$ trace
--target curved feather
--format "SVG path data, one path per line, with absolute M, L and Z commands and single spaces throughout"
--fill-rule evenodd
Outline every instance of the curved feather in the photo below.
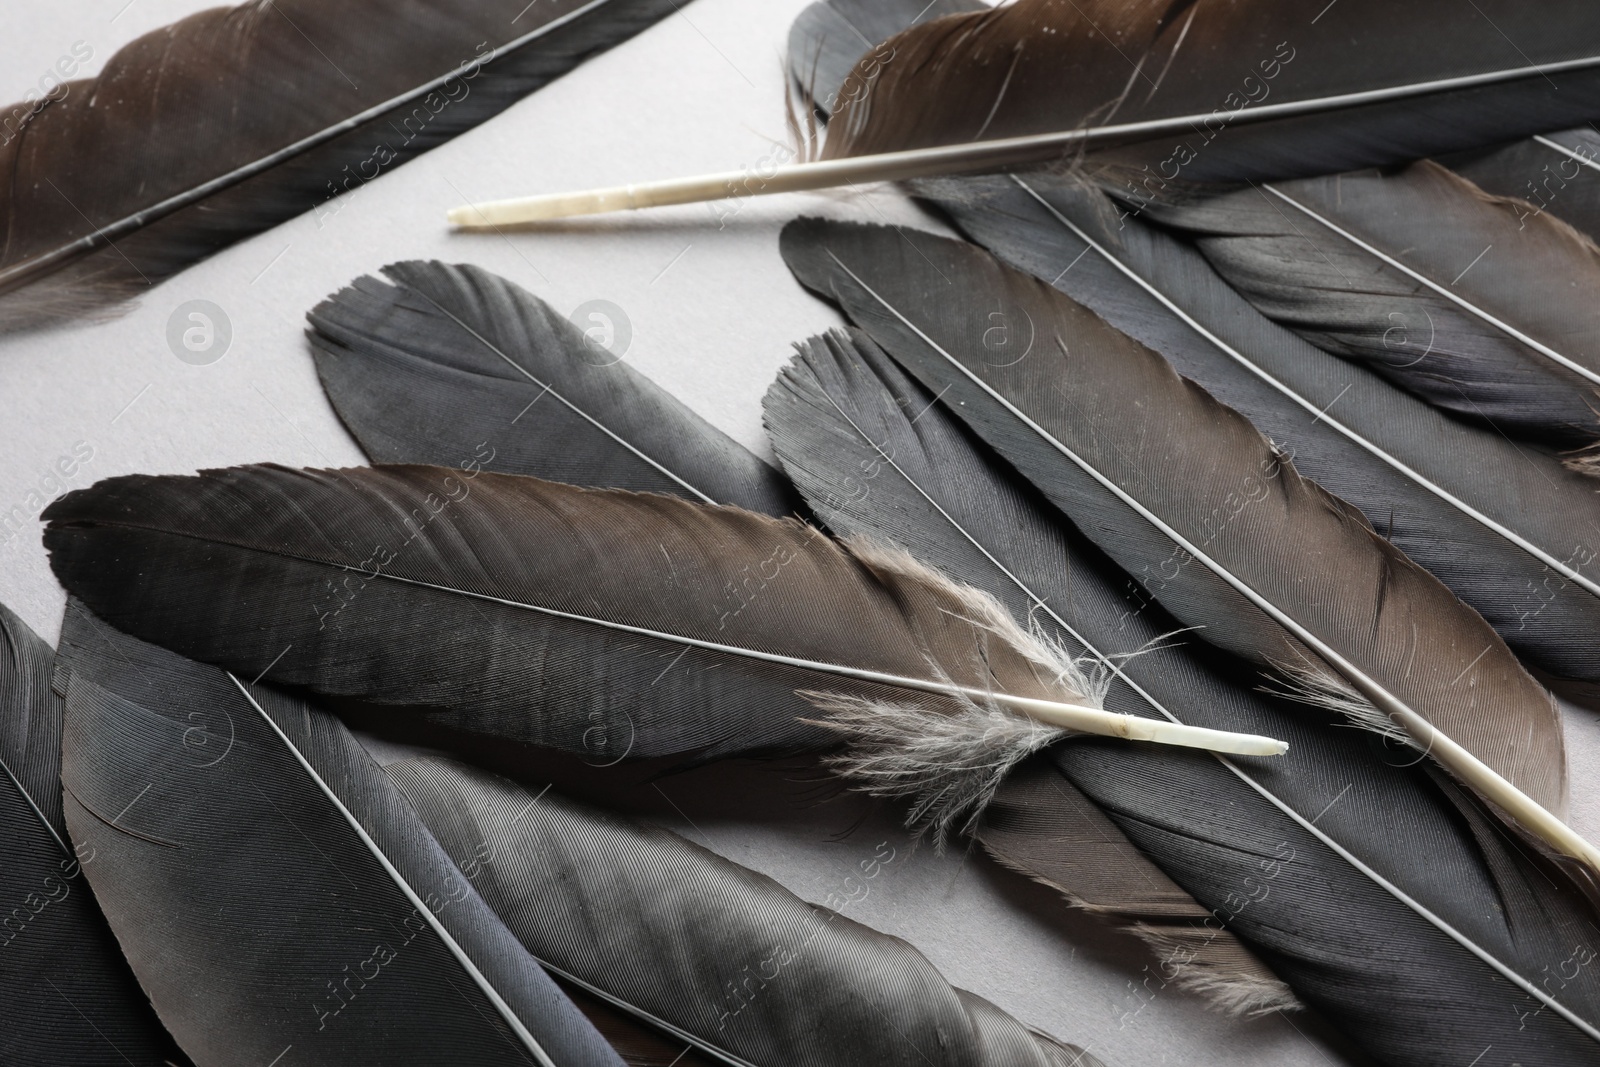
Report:
M 1548 214 L 1530 217 L 1511 200 L 1492 198 L 1437 164 L 1422 161 L 1397 174 L 1361 173 L 1269 185 L 1193 204 L 1142 206 L 1153 219 L 1189 232 L 1209 261 L 1263 313 L 1330 351 L 1362 363 L 1393 382 L 1456 415 L 1487 423 L 1510 435 L 1572 447 L 1591 445 L 1600 433 L 1600 320 L 1587 294 L 1600 287 L 1600 249 Z
M 1155 182 L 1240 180 L 1349 170 L 1486 144 L 1584 122 L 1595 110 L 1600 84 L 1592 67 L 1567 71 L 1553 64 L 1594 56 L 1600 43 L 1600 21 L 1592 8 L 1575 0 L 1533 10 L 1506 0 L 1481 3 L 1466 15 L 1441 3 L 1385 4 L 1377 0 L 1346 0 L 1323 11 L 1269 2 L 1231 3 L 1226 0 L 1024 0 L 916 27 L 887 42 L 896 59 L 888 64 L 864 63 L 850 77 L 869 92 L 846 89 L 824 153 L 833 158 L 1192 116 L 1201 118 L 1137 146 L 1096 153 L 1094 158 L 1146 167 Z M 1512 81 L 1252 122 L 1275 107 L 1516 68 L 1522 73 Z
M 1030 1029 L 981 999 L 950 986 L 912 946 L 798 898 L 776 882 L 658 828 L 637 825 L 546 792 L 536 795 L 509 781 L 453 762 L 411 757 L 385 766 L 389 775 L 450 855 L 473 875 L 473 884 L 537 959 L 593 994 L 647 1018 L 720 1063 L 757 1065 L 999 1067 L 1089 1067 L 1098 1059 Z
M 469 1063 L 618 1066 L 622 1063 L 500 922 L 426 831 L 381 771 L 336 719 L 296 699 L 260 688 L 117 633 L 73 604 L 64 625 L 60 660 L 66 703 L 63 772 L 67 824 L 77 845 L 96 854 L 84 868 L 132 966 L 166 1025 L 198 1064 L 268 1063 L 293 1053 L 292 1063 Z
M 968 244 L 874 227 L 802 220 L 785 227 L 784 256 L 803 283 L 842 304 L 853 319 L 948 404 L 1184 623 L 1200 627 L 1205 639 L 1262 664 L 1301 673 L 1323 660 L 1362 695 L 1402 721 L 1413 716 L 1436 754 L 1449 759 L 1448 736 L 1548 809 L 1561 810 L 1565 792 L 1563 744 L 1555 705 L 1482 619 L 1370 529 L 1355 511 L 1306 480 L 1246 420 L 1173 372 L 1162 359 L 1035 279 L 1010 271 Z M 1019 353 L 984 345 L 993 332 L 973 328 L 991 309 L 1018 329 L 1030 322 L 1035 345 Z M 1552 837 L 1570 833 L 1531 809 Z M 1587 845 L 1570 837 L 1565 848 L 1587 855 Z
M 56 504 L 48 543 L 62 581 L 110 623 L 202 660 L 324 694 L 430 710 L 439 723 L 607 759 L 823 747 L 828 736 L 803 691 L 843 699 L 908 699 L 933 709 L 969 710 L 1014 697 L 1076 703 L 1089 699 L 992 603 L 868 546 L 843 547 L 800 523 L 658 495 L 580 489 L 530 478 L 412 466 L 310 472 L 258 465 L 183 478 L 130 477 L 110 480 Z M 951 685 L 965 688 L 965 698 L 942 694 Z
M 484 121 L 596 53 L 624 40 L 675 9 L 670 0 L 561 0 L 527 5 L 525 0 L 357 0 L 333 5 L 304 0 L 250 0 L 238 6 L 209 9 L 145 35 L 116 53 L 97 77 L 65 84 L 58 97 L 28 112 L 18 128 L 5 128 L 0 165 L 0 293 L 29 288 L 0 306 L 6 322 L 30 324 L 129 297 L 233 242 L 356 189 L 394 166 Z
M 1178 625 L 1000 463 L 973 443 L 948 409 L 912 381 L 861 333 L 809 341 L 768 396 L 768 423 L 781 458 L 831 526 L 903 545 L 957 578 L 987 590 L 1075 649 L 1107 661 L 1118 673 L 1106 704 L 1132 713 L 1290 730 L 1295 738 L 1288 756 L 1267 764 L 1073 741 L 1057 746 L 1014 773 L 988 811 L 981 838 L 1012 864 L 1047 882 L 1069 886 L 1106 874 L 1075 863 L 1071 822 L 1080 788 L 1216 917 L 1203 932 L 1232 931 L 1268 956 L 1275 970 L 1384 1063 L 1466 1063 L 1492 1046 L 1483 1063 L 1593 1059 L 1595 1034 L 1544 1013 L 1505 1014 L 1507 972 L 1537 991 L 1548 959 L 1586 920 L 1588 905 L 1549 882 L 1518 844 L 1476 815 L 1457 789 L 1404 758 L 1258 691 L 1255 673 L 1196 642 L 1172 635 Z M 1187 937 L 1167 946 L 1151 976 L 1156 985 L 1206 984 L 1204 940 Z M 1596 985 L 1586 978 L 1557 992 L 1581 1021 L 1597 1018 Z M 869 493 L 835 494 L 832 485 L 873 470 Z M 1123 655 L 1147 644 L 1159 646 L 1129 659 Z
M 799 502 L 780 474 L 716 429 L 631 366 L 588 342 L 583 332 L 543 301 L 506 280 L 474 266 L 407 261 L 383 268 L 390 282 L 367 275 L 330 297 L 310 312 L 310 341 L 324 388 L 344 422 L 374 462 L 425 463 L 529 475 L 580 485 L 668 493 L 708 503 L 732 504 L 774 516 L 793 513 Z
M 1332 359 L 1298 336 L 1265 318 L 1220 278 L 1190 245 L 1122 210 L 1092 185 L 1072 178 L 1030 175 L 1025 178 L 970 179 L 923 189 L 966 234 L 1010 265 L 1047 280 L 1119 329 L 1164 355 L 1179 372 L 1242 414 L 1295 459 L 1298 470 L 1362 510 L 1372 525 L 1484 616 L 1523 659 L 1553 677 L 1591 682 L 1600 678 L 1600 652 L 1590 637 L 1600 625 L 1600 545 L 1586 532 L 1600 527 L 1600 505 L 1589 481 L 1540 451 L 1515 445 L 1499 434 L 1452 419 L 1353 363 Z
M 53 650 L 8 609 L 0 605 L 0 688 L 6 705 L 0 719 L 0 825 L 5 829 L 0 868 L 0 990 L 5 1023 L 0 1028 L 0 1062 L 55 1067 L 153 1067 L 182 1058 L 141 991 L 83 878 L 85 868 L 100 859 L 92 849 L 73 850 L 62 813 L 61 770 L 62 701 L 51 689 Z

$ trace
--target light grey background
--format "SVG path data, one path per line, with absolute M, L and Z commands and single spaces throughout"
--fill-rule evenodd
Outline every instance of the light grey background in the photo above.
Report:
M 364 462 L 320 390 L 302 334 L 304 311 L 351 279 L 400 258 L 471 261 L 511 278 L 567 313 L 592 298 L 612 301 L 626 312 L 634 336 L 626 358 L 734 438 L 770 458 L 760 427 L 760 398 L 795 341 L 839 323 L 837 314 L 801 291 L 780 262 L 776 237 L 783 222 L 804 213 L 941 228 L 892 189 L 747 200 L 723 223 L 706 206 L 664 209 L 553 232 L 491 236 L 452 234 L 443 212 L 459 202 L 758 166 L 784 156 L 782 52 L 789 24 L 808 0 L 696 0 L 671 17 L 475 130 L 332 203 L 232 248 L 162 285 L 117 318 L 0 340 L 0 515 L 58 492 L 55 464 L 82 441 L 94 449 L 67 488 L 128 472 L 188 473 L 200 468 L 269 460 L 294 465 L 344 465 Z M 716 768 L 630 791 L 636 805 L 736 861 L 767 872 L 810 900 L 860 891 L 845 883 L 887 838 L 898 855 L 845 913 L 917 944 L 952 980 L 1063 1039 L 1085 1044 L 1112 1067 L 1302 1067 L 1360 1062 L 1331 1048 L 1314 1017 L 1223 1020 L 1176 991 L 1144 986 L 1149 958 L 1036 887 L 979 856 L 912 848 L 882 811 L 851 797 L 822 804 L 789 767 Z M 10 0 L 0 51 L 0 99 L 17 100 L 76 44 L 92 49 L 91 72 L 136 35 L 209 5 L 199 0 L 63 0 L 33 6 Z M 52 641 L 64 599 L 48 568 L 36 523 L 0 544 L 0 597 Z M 231 320 L 232 347 L 219 362 L 199 367 L 175 358 L 167 343 L 168 317 L 188 300 L 211 300 Z M 1600 788 L 1591 772 L 1600 740 L 1595 714 L 1567 708 L 1576 829 L 1600 835 Z

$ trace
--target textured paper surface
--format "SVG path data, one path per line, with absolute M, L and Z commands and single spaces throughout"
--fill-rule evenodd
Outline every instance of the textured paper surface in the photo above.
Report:
M 509 277 L 568 313 L 590 300 L 608 300 L 624 311 L 633 335 L 626 358 L 736 439 L 770 457 L 760 430 L 760 398 L 795 341 L 839 323 L 838 315 L 802 291 L 782 265 L 775 240 L 782 223 L 802 212 L 941 229 L 895 191 L 794 195 L 747 201 L 725 220 L 704 206 L 667 209 L 544 234 L 452 235 L 442 220 L 446 208 L 467 201 L 759 166 L 783 158 L 782 54 L 789 24 L 808 0 L 697 0 L 638 38 L 600 57 L 483 126 L 330 204 L 236 246 L 155 289 L 117 319 L 0 340 L 0 514 L 36 507 L 57 490 L 128 472 L 188 473 L 200 468 L 268 460 L 293 465 L 349 465 L 364 461 L 320 391 L 302 334 L 304 311 L 351 279 L 400 258 L 470 261 Z M 1154 962 L 1086 917 L 1070 914 L 1052 894 L 975 855 L 914 850 L 884 812 L 852 797 L 821 805 L 781 767 L 712 768 L 637 791 L 636 807 L 739 862 L 769 873 L 811 901 L 858 897 L 845 913 L 915 943 L 954 981 L 1063 1039 L 1084 1044 L 1113 1067 L 1305 1067 L 1360 1063 L 1330 1046 L 1313 1016 L 1225 1021 L 1152 978 Z M 209 4 L 194 0 L 59 0 L 49 5 L 13 5 L 0 46 L 0 99 L 17 100 L 64 56 L 92 52 L 84 70 L 95 71 L 127 39 Z M 0 532 L 0 597 L 53 641 L 63 600 L 39 543 L 37 522 Z M 169 316 L 194 298 L 218 304 L 232 325 L 231 348 L 220 361 L 200 367 L 176 359 L 166 340 Z M 1593 785 L 1600 734 L 1594 713 L 1568 708 L 1575 826 L 1591 838 L 1600 833 L 1600 790 Z M 898 858 L 867 881 L 860 868 L 887 839 Z M 57 460 L 86 445 L 94 452 L 63 481 Z

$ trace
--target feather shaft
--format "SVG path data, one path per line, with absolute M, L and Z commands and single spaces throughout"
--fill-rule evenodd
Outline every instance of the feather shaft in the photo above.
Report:
M 1050 161 L 1078 148 L 1122 144 L 1172 134 L 1186 134 L 1218 120 L 1214 112 L 1206 112 L 1175 117 L 785 165 L 751 186 L 747 172 L 732 172 L 635 184 L 582 192 L 550 194 L 469 204 L 450 209 L 446 221 L 465 230 L 529 224 L 572 217 L 751 196 L 824 189 L 847 185 L 983 172 Z M 1600 55 L 1538 66 L 1516 68 L 1296 101 L 1243 107 L 1227 113 L 1225 125 L 1244 125 L 1326 113 L 1359 107 L 1600 68 Z
M 860 288 L 936 353 L 1042 440 L 1278 624 L 1319 655 L 1366 698 L 1401 725 L 1416 744 L 1449 769 L 1482 790 L 1523 825 L 1556 850 L 1600 872 L 1600 852 L 1548 810 L 1444 734 L 1332 646 L 1215 559 L 1159 515 L 1044 428 L 945 349 L 889 301 L 885 299 L 829 250 L 826 254 Z

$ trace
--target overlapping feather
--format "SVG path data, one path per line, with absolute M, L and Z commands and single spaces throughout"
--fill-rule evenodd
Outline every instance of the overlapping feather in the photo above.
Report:
M 1036 280 L 1005 268 L 969 245 L 906 231 L 803 219 L 785 228 L 785 260 L 808 287 L 831 298 L 1054 502 L 1173 613 L 1211 642 L 1328 694 L 1365 725 L 1385 731 L 1404 721 L 1414 742 L 1472 775 L 1475 761 L 1451 750 L 1449 737 L 1547 809 L 1528 808 L 1524 821 L 1577 857 L 1593 851 L 1548 816 L 1565 804 L 1561 726 L 1552 698 L 1525 673 L 1493 631 L 1432 578 L 1377 536 L 1355 511 L 1308 481 L 1240 416 L 1181 378 L 1159 357 Z M 993 315 L 1019 338 L 1017 348 L 997 347 Z M 1504 789 L 1480 775 L 1475 788 Z
M 1059 745 L 1014 773 L 988 811 L 980 837 L 1004 862 L 1077 895 L 1090 908 L 1128 907 L 1125 895 L 1095 896 L 1095 878 L 1110 869 L 1076 820 L 1080 788 L 1214 915 L 1212 921 L 1170 941 L 1154 974 L 1162 984 L 1201 986 L 1218 998 L 1248 994 L 1241 975 L 1208 969 L 1205 935 L 1225 929 L 1243 936 L 1308 1001 L 1325 1011 L 1383 1063 L 1445 1064 L 1477 1056 L 1492 1045 L 1485 1063 L 1594 1057 L 1593 1036 L 1546 1011 L 1511 1019 L 1500 1011 L 1511 974 L 1537 990 L 1547 957 L 1590 912 L 1583 900 L 1556 888 L 1518 842 L 1506 839 L 1459 790 L 1404 756 L 1259 691 L 1260 674 L 1194 640 L 1019 479 L 971 439 L 950 410 L 904 375 L 867 337 L 855 332 L 808 341 L 767 398 L 768 429 L 787 468 L 831 527 L 906 547 L 957 578 L 987 590 L 1082 654 L 1101 658 L 1117 673 L 1106 704 L 1132 713 L 1286 730 L 1294 737 L 1289 755 L 1264 764 L 1106 745 L 1085 738 Z M 1592 983 L 1561 987 L 1561 1004 L 1592 1025 L 1597 1009 Z M 1488 914 L 1510 921 L 1498 929 L 1481 921 Z M 1522 1020 L 1549 1028 L 1536 1038 Z M 1148 931 L 1159 943 L 1173 928 Z M 847 478 L 857 491 L 837 492 Z
M 953 1067 L 1096 1067 L 1096 1057 L 1028 1028 L 985 1000 L 950 986 L 915 948 L 822 907 L 803 902 L 777 883 L 663 830 L 637 825 L 544 792 L 537 795 L 508 780 L 434 757 L 389 761 L 384 768 L 442 845 L 534 956 L 593 995 L 655 1025 L 718 1063 L 831 1067 L 938 1064 Z
M 968 235 L 1010 265 L 1048 281 L 1120 329 L 1160 352 L 1183 374 L 1241 413 L 1294 458 L 1298 469 L 1363 511 L 1370 523 L 1487 619 L 1519 655 L 1546 674 L 1591 685 L 1600 672 L 1591 635 L 1600 624 L 1600 583 L 1594 574 L 1600 547 L 1587 533 L 1600 518 L 1592 483 L 1563 466 L 1558 458 L 1447 416 L 1382 380 L 1375 372 L 1328 355 L 1259 314 L 1221 279 L 1192 247 L 1120 207 L 1093 185 L 1068 177 L 1030 175 L 1025 178 L 966 179 L 923 189 Z
M 1600 249 L 1550 214 L 1530 215 L 1515 201 L 1491 197 L 1439 165 L 1423 161 L 1393 175 L 1368 172 L 1272 184 L 1191 203 L 1139 202 L 1144 217 L 1183 230 L 1221 274 L 1263 313 L 1331 352 L 1351 359 L 1459 417 L 1484 423 L 1504 434 L 1576 449 L 1593 444 L 1600 433 L 1600 319 L 1590 295 L 1600 283 Z
M 399 465 L 328 472 L 245 466 L 189 478 L 130 477 L 107 480 L 52 504 L 46 538 L 58 576 L 112 625 L 249 676 L 416 711 L 458 728 L 604 758 L 815 748 L 826 731 L 815 723 L 815 700 L 912 700 L 933 708 L 995 710 L 1008 696 L 1081 705 L 1093 695 L 1077 691 L 1070 669 L 994 604 L 893 553 L 839 544 L 803 524 L 659 495 L 580 489 L 533 478 Z

